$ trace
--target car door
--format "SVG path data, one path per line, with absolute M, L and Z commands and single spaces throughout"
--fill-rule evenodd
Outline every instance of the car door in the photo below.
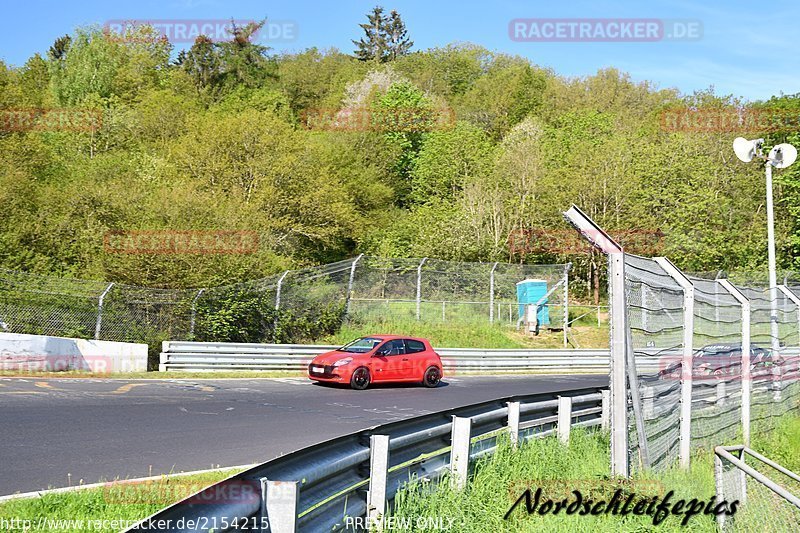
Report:
M 401 379 L 401 368 L 403 363 L 402 358 L 405 357 L 405 346 L 402 339 L 394 339 L 386 342 L 379 347 L 372 359 L 371 363 L 372 372 L 374 381 L 387 381 Z
M 420 341 L 412 339 L 404 339 L 406 350 L 404 373 L 410 379 L 421 379 L 425 372 L 429 354 L 424 343 Z

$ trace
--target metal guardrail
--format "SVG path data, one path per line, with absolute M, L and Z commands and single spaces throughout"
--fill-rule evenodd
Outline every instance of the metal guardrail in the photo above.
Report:
M 162 347 L 159 367 L 160 371 L 178 370 L 197 371 L 224 370 L 304 370 L 315 356 L 339 347 L 326 345 L 259 344 L 164 341 Z M 435 348 L 441 357 L 445 371 L 511 371 L 518 370 L 563 372 L 608 373 L 609 351 L 605 349 L 493 349 Z
M 788 469 L 743 445 L 715 447 L 715 481 L 717 502 L 737 500 L 744 508 L 748 505 L 756 505 L 763 502 L 747 502 L 754 499 L 752 494 L 748 496 L 748 478 L 753 480 L 771 492 L 770 505 L 762 509 L 763 515 L 760 520 L 772 519 L 771 527 L 776 531 L 783 530 L 780 525 L 796 530 L 797 522 L 800 517 L 800 496 L 792 493 L 783 486 L 752 466 L 745 464 L 745 454 L 750 456 L 797 486 L 800 481 L 800 475 Z M 735 517 L 728 517 L 724 513 L 716 515 L 720 531 L 726 531 L 731 526 L 735 526 Z M 792 511 L 783 513 L 787 516 L 781 516 L 779 502 L 784 502 Z M 786 519 L 785 525 L 777 522 L 782 518 Z M 725 467 L 726 463 L 733 467 L 726 471 Z M 732 452 L 737 453 L 738 457 L 734 456 Z
M 380 521 L 398 490 L 411 479 L 425 479 L 435 483 L 447 473 L 459 484 L 466 483 L 470 461 L 495 452 L 499 435 L 507 431 L 513 443 L 557 433 L 562 440 L 568 440 L 570 427 L 608 426 L 610 398 L 608 389 L 582 388 L 549 393 L 507 397 L 377 426 L 327 441 L 266 462 L 214 485 L 141 521 L 127 531 L 233 531 L 245 529 L 276 533 L 333 531 L 343 529 L 348 517 L 369 517 Z

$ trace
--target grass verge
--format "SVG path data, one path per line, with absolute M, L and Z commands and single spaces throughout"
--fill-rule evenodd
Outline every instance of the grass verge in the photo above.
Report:
M 491 348 L 503 349 L 526 348 L 542 349 L 549 348 L 563 348 L 563 332 L 542 330 L 539 335 L 528 335 L 511 327 L 484 323 L 440 323 L 418 322 L 414 320 L 372 320 L 361 322 L 350 322 L 343 325 L 337 333 L 320 339 L 317 343 L 341 345 L 361 336 L 379 334 L 394 334 L 428 338 L 434 347 Z M 589 348 L 608 348 L 608 329 L 604 326 L 599 328 L 595 325 L 581 325 L 570 328 L 569 338 L 574 347 Z
M 0 503 L 0 531 L 9 531 L 110 532 L 121 531 L 141 519 L 212 484 L 238 473 L 239 469 L 227 469 L 197 474 L 174 476 L 164 476 L 158 479 L 139 482 L 118 481 L 110 482 L 102 487 L 82 489 L 69 492 L 44 494 L 40 497 L 21 499 Z
M 660 473 L 647 472 L 636 474 L 630 482 L 610 479 L 608 437 L 604 434 L 579 430 L 571 435 L 569 446 L 564 446 L 554 437 L 531 440 L 515 451 L 505 442 L 501 442 L 497 454 L 477 462 L 466 488 L 460 491 L 450 487 L 446 480 L 433 488 L 423 481 L 413 481 L 397 494 L 393 514 L 394 523 L 412 524 L 410 531 L 420 530 L 414 524 L 428 524 L 441 520 L 450 525 L 449 532 L 497 531 L 520 532 L 570 532 L 665 531 L 716 532 L 717 528 L 713 515 L 700 512 L 682 524 L 685 514 L 668 516 L 658 525 L 654 525 L 652 516 L 601 514 L 596 516 L 575 514 L 528 514 L 523 500 L 506 520 L 505 515 L 520 496 L 529 488 L 533 499 L 538 487 L 544 489 L 538 510 L 546 499 L 576 501 L 571 490 L 580 490 L 585 498 L 609 501 L 618 487 L 623 490 L 623 504 L 629 493 L 636 493 L 633 503 L 674 490 L 671 502 L 696 500 L 707 503 L 715 494 L 713 450 L 698 450 L 693 457 L 690 470 L 682 470 L 676 466 Z M 752 447 L 796 472 L 800 463 L 800 418 L 787 416 L 780 419 L 773 431 L 760 433 L 753 438 Z M 759 516 L 752 516 L 752 510 L 740 509 L 736 520 L 742 523 L 765 523 L 772 515 L 763 508 L 755 508 Z

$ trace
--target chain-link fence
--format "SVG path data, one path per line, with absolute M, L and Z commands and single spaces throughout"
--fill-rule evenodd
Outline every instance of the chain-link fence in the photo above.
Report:
M 518 265 L 514 264 L 453 262 L 433 259 L 403 259 L 360 256 L 355 258 L 321 266 L 289 271 L 265 278 L 231 285 L 193 289 L 156 289 L 101 282 L 60 278 L 0 270 L 0 331 L 152 343 L 167 339 L 227 342 L 300 342 L 336 332 L 345 320 L 365 323 L 376 322 L 390 324 L 410 320 L 426 323 L 491 323 L 517 325 L 527 309 L 525 303 L 538 304 L 538 322 L 545 328 L 563 329 L 568 311 L 568 265 Z M 535 285 L 538 291 L 535 300 L 520 302 L 516 288 L 520 281 Z
M 732 514 L 722 513 L 717 516 L 717 521 L 721 531 L 726 533 L 772 531 L 789 532 L 797 530 L 800 523 L 800 476 L 793 472 L 744 446 L 717 447 L 715 458 L 716 497 L 718 502 L 726 502 L 729 510 L 731 502 L 738 502 L 736 511 Z
M 543 299 L 538 315 L 544 327 L 563 329 L 568 306 L 568 265 L 526 265 L 502 263 L 473 263 L 455 262 L 432 259 L 407 259 L 364 257 L 357 263 L 349 305 L 351 317 L 356 319 L 388 321 L 420 320 L 430 323 L 496 323 L 516 325 L 524 315 L 524 306 L 518 299 L 517 284 L 526 280 L 541 286 Z
M 651 259 L 625 254 L 625 271 L 627 310 L 634 370 L 631 381 L 637 383 L 638 401 L 632 393 L 629 400 L 629 462 L 635 469 L 644 466 L 662 469 L 675 463 L 681 454 L 682 441 L 688 441 L 684 454 L 699 446 L 710 448 L 725 443 L 747 439 L 750 432 L 772 429 L 775 418 L 800 406 L 800 383 L 796 374 L 800 342 L 800 290 L 784 286 L 773 288 L 735 285 L 728 280 L 685 275 L 665 258 Z M 691 354 L 691 368 L 683 368 L 683 359 Z M 644 440 L 637 431 L 638 427 L 644 427 Z M 689 415 L 683 422 L 682 409 Z

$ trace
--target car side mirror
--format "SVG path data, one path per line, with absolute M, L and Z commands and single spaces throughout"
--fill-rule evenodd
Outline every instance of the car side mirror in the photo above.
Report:
M 373 357 L 384 357 L 388 355 L 388 351 L 384 350 L 377 350 L 373 355 Z

